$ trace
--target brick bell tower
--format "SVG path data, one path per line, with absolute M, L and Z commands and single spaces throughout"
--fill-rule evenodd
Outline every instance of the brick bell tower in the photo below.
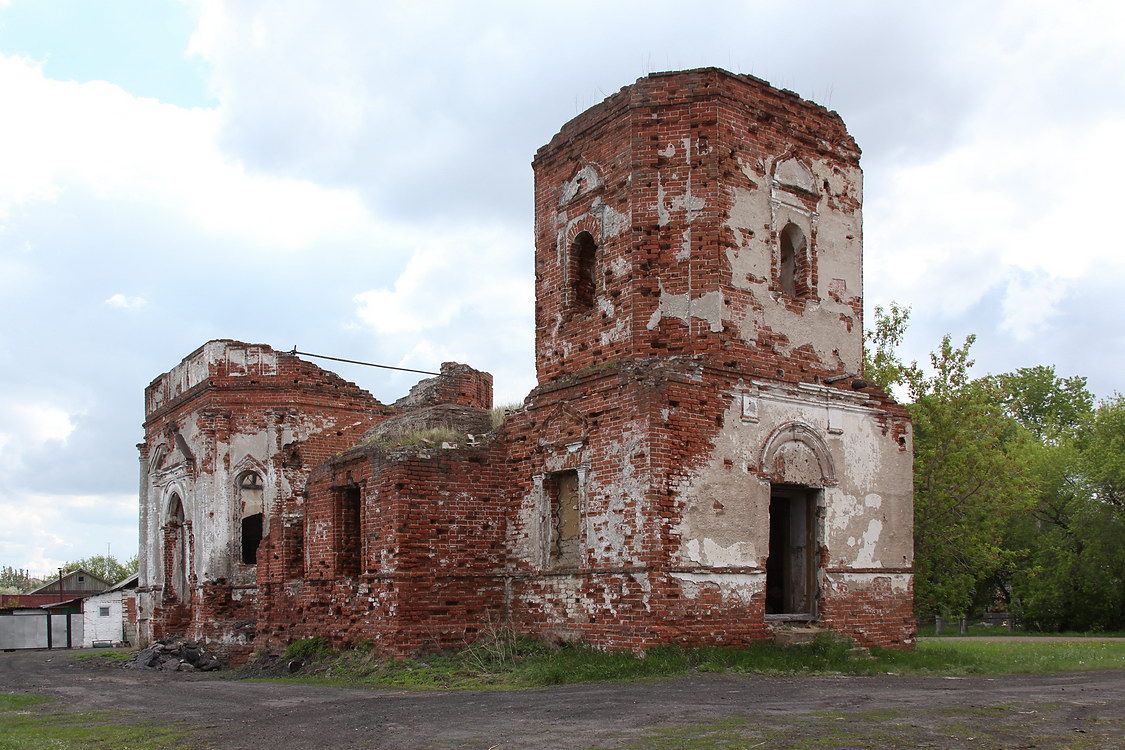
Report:
M 614 361 L 690 354 L 713 366 L 777 380 L 807 383 L 860 372 L 862 361 L 862 244 L 860 151 L 837 114 L 757 79 L 713 69 L 649 75 L 570 121 L 535 157 L 536 366 L 540 385 Z

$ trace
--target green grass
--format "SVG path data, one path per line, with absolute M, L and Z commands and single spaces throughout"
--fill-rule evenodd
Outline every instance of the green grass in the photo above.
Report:
M 175 725 L 151 722 L 127 723 L 122 720 L 122 715 L 107 712 L 80 713 L 44 712 L 52 700 L 43 695 L 0 693 L 0 750 L 21 750 L 33 748 L 50 748 L 57 750 L 100 748 L 116 750 L 161 750 L 181 747 L 188 731 Z
M 1125 669 L 1125 641 L 1101 641 L 1097 640 L 1022 642 L 952 639 L 921 639 L 915 651 L 894 654 L 891 660 L 900 666 L 901 671 L 960 675 L 965 674 L 1009 674 L 1099 670 L 1104 669 Z
M 457 652 L 404 660 L 381 659 L 369 649 L 333 651 L 322 641 L 307 639 L 291 646 L 286 658 L 303 658 L 307 663 L 299 674 L 283 678 L 316 683 L 331 682 L 413 689 L 510 689 L 596 681 L 641 680 L 700 673 L 833 674 L 868 675 L 886 673 L 901 674 L 972 675 L 1051 672 L 1125 668 L 1125 642 L 1089 641 L 1065 642 L 997 642 L 944 639 L 920 641 L 914 652 L 873 649 L 869 659 L 852 652 L 849 641 L 825 636 L 812 645 L 787 647 L 763 644 L 742 648 L 707 648 L 657 647 L 639 655 L 627 652 L 605 652 L 578 645 L 556 648 L 508 632 L 498 631 L 474 645 Z
M 967 637 L 1008 636 L 1054 637 L 1058 636 L 1073 637 L 1125 637 L 1125 631 L 1112 631 L 1058 632 L 1016 629 L 1011 630 L 1003 626 L 977 624 L 968 626 Z M 935 635 L 935 627 L 932 623 L 918 628 L 918 637 L 965 637 L 960 634 L 957 621 L 945 623 L 941 635 Z
M 134 649 L 130 648 L 116 648 L 112 649 L 94 649 L 75 651 L 70 654 L 71 658 L 78 661 L 84 661 L 103 660 L 113 662 L 122 662 L 129 661 L 138 652 Z

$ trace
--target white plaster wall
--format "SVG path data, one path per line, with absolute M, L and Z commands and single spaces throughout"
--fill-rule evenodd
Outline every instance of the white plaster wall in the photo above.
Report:
M 277 374 L 277 353 L 269 348 L 219 340 L 211 340 L 190 355 L 169 371 L 158 376 L 146 391 L 146 414 L 152 413 L 163 404 L 176 398 L 208 378 L 213 368 L 220 365 L 227 374 L 235 377 L 247 375 L 270 376 Z
M 862 405 L 863 396 L 831 388 L 762 382 L 749 384 L 728 396 L 730 404 L 706 462 L 688 476 L 677 491 L 682 510 L 681 521 L 673 530 L 680 536 L 679 564 L 689 568 L 763 568 L 768 555 L 770 482 L 756 476 L 766 442 L 780 426 L 796 422 L 809 427 L 827 446 L 835 482 L 824 483 L 811 479 L 802 483 L 823 487 L 823 538 L 833 567 L 901 569 L 912 565 L 912 447 L 907 433 L 905 446 L 900 446 L 891 432 L 883 433 L 876 410 Z M 803 445 L 794 455 L 811 455 Z
M 859 300 L 862 288 L 862 218 L 859 208 L 862 198 L 862 174 L 857 166 L 843 170 L 829 161 L 815 160 L 801 166 L 808 171 L 808 185 L 800 186 L 818 195 L 815 209 L 809 210 L 786 182 L 806 181 L 787 178 L 776 180 L 774 159 L 739 163 L 752 187 L 730 187 L 732 206 L 725 224 L 735 236 L 736 246 L 726 252 L 732 271 L 731 286 L 751 292 L 755 304 L 742 308 L 728 307 L 728 320 L 747 342 L 756 342 L 763 327 L 786 335 L 789 344 L 780 345 L 779 353 L 786 356 L 802 346 L 810 345 L 824 364 L 859 373 L 862 363 L 862 325 L 851 305 Z M 769 286 L 780 247 L 775 237 L 790 221 L 801 228 L 815 255 L 817 269 L 816 300 L 807 300 L 803 314 L 794 314 Z M 851 332 L 840 318 L 853 319 Z
M 92 647 L 95 641 L 109 641 L 115 643 L 122 641 L 123 637 L 123 616 L 122 591 L 113 591 L 90 597 L 83 602 L 83 626 L 82 647 Z M 109 612 L 107 616 L 102 616 L 98 613 L 102 607 L 109 607 Z

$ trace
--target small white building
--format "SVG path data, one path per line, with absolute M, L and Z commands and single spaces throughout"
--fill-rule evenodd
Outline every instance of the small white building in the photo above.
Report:
M 83 628 L 82 647 L 88 648 L 97 645 L 111 645 L 136 642 L 136 619 L 135 590 L 138 584 L 138 574 L 133 574 L 102 593 L 90 596 L 83 601 Z

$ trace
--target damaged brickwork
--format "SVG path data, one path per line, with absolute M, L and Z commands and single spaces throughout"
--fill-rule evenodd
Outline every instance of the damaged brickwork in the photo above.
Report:
M 365 391 L 294 355 L 232 341 L 211 341 L 148 387 L 141 459 L 141 632 L 147 639 L 175 634 L 242 647 L 278 647 L 296 638 L 324 634 L 337 643 L 368 642 L 385 654 L 401 655 L 462 645 L 496 622 L 545 638 L 633 650 L 664 643 L 739 645 L 769 637 L 774 628 L 809 622 L 845 633 L 865 645 L 908 647 L 913 643 L 911 425 L 904 409 L 862 380 L 862 183 L 858 148 L 836 114 L 752 77 L 705 69 L 647 76 L 570 121 L 535 157 L 536 388 L 499 428 L 491 428 L 492 380 L 488 374 L 451 362 L 394 404 L 382 405 Z

